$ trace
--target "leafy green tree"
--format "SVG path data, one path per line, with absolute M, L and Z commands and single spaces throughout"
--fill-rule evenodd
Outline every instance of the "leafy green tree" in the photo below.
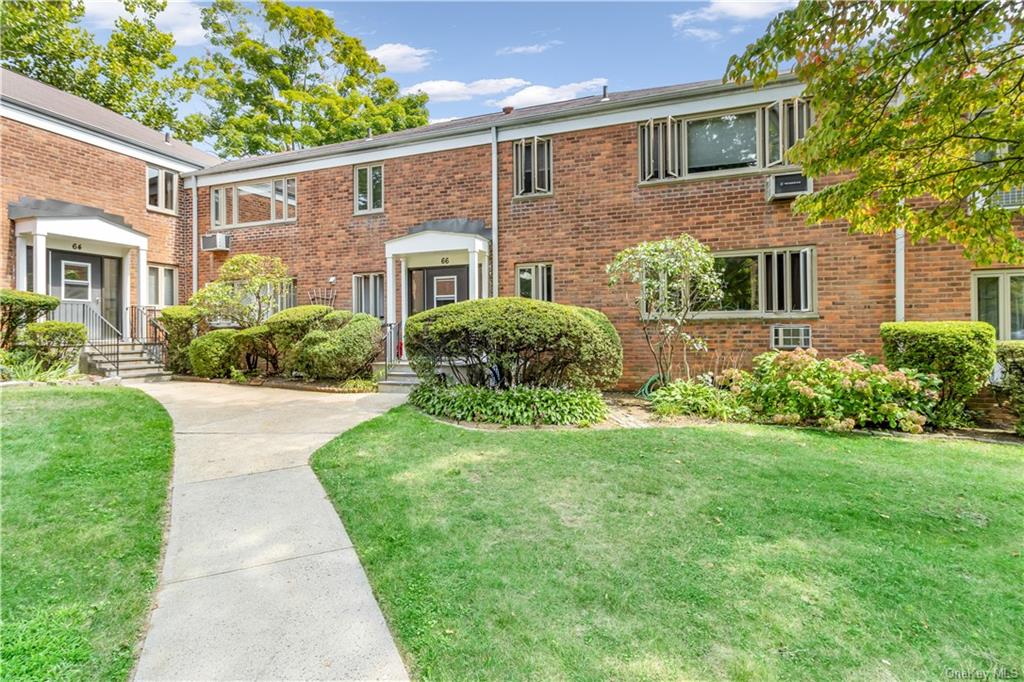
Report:
M 999 206 L 1000 194 L 1024 186 L 1024 2 L 997 0 L 973 0 L 962 2 L 859 2 L 803 0 L 794 8 L 778 15 L 769 25 L 765 34 L 729 63 L 725 79 L 762 84 L 777 76 L 780 65 L 792 65 L 813 101 L 817 122 L 808 138 L 790 154 L 812 177 L 849 173 L 843 181 L 798 199 L 794 206 L 814 223 L 838 219 L 847 220 L 855 232 L 882 234 L 902 227 L 912 240 L 947 241 L 963 246 L 967 256 L 981 262 L 1024 260 L 1024 243 L 1014 231 L 1011 220 L 1024 214 L 1024 207 L 1008 210 Z
M 426 95 L 401 95 L 395 81 L 382 75 L 385 67 L 367 53 L 361 41 L 338 30 L 331 16 L 318 9 L 291 5 L 281 0 L 262 0 L 255 7 L 233 0 L 216 0 L 203 11 L 203 24 L 212 47 L 203 58 L 190 59 L 180 83 L 205 100 L 209 112 L 189 115 L 176 131 L 184 140 L 211 138 L 216 151 L 225 156 L 253 155 L 304 148 L 419 126 L 427 123 Z
M 123 0 L 125 15 L 117 18 L 109 40 L 103 45 L 97 44 L 92 34 L 81 26 L 85 10 L 83 0 L 4 0 L 0 5 L 0 61 L 8 68 L 94 102 L 157 129 L 169 126 L 175 121 L 177 103 L 181 100 L 171 81 L 161 74 L 175 64 L 173 35 L 158 30 L 155 19 L 166 7 L 166 0 Z
M 254 254 L 239 254 L 226 260 L 222 266 L 218 277 L 193 294 L 189 302 L 206 323 L 226 321 L 243 328 L 249 328 L 263 323 L 277 308 L 277 302 L 287 291 L 292 282 L 285 265 L 279 257 Z
M 658 385 L 665 386 L 673 380 L 677 349 L 681 353 L 687 379 L 691 378 L 688 357 L 689 350 L 707 350 L 704 341 L 686 331 L 686 327 L 698 313 L 715 307 L 722 299 L 721 278 L 715 266 L 715 260 L 709 248 L 689 235 L 683 234 L 678 237 L 642 243 L 619 252 L 607 267 L 610 286 L 624 288 L 629 303 L 639 314 L 645 340 L 655 360 L 656 374 L 652 378 Z

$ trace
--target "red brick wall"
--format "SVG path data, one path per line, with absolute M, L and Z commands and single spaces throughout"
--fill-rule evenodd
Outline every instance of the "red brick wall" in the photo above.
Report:
M 895 316 L 895 236 L 850 235 L 842 222 L 809 228 L 788 201 L 765 202 L 763 175 L 684 181 L 648 186 L 638 186 L 636 126 L 622 125 L 553 136 L 554 191 L 551 197 L 512 199 L 512 143 L 499 145 L 499 274 L 501 295 L 515 293 L 515 265 L 530 262 L 553 262 L 555 301 L 597 307 L 610 316 L 622 336 L 626 355 L 625 385 L 636 385 L 653 372 L 636 313 L 626 305 L 623 292 L 608 289 L 605 267 L 617 251 L 638 242 L 689 233 L 716 251 L 811 246 L 816 248 L 817 315 L 807 320 L 750 319 L 702 320 L 692 331 L 706 338 L 720 362 L 744 361 L 769 347 L 770 326 L 775 323 L 811 324 L 814 345 L 829 356 L 860 350 L 879 354 L 878 325 Z M 490 149 L 486 146 L 385 160 L 385 211 L 381 215 L 353 216 L 352 166 L 302 173 L 298 178 L 298 219 L 292 223 L 232 229 L 232 253 L 259 252 L 281 256 L 298 279 L 300 303 L 311 287 L 326 287 L 329 275 L 337 276 L 337 307 L 351 306 L 351 274 L 384 270 L 384 241 L 405 234 L 411 226 L 429 219 L 474 217 L 490 225 Z M 969 319 L 970 265 L 950 246 L 911 246 L 907 253 L 907 319 Z M 200 283 L 210 281 L 226 254 L 200 254 Z M 200 190 L 200 233 L 209 232 L 209 188 Z
M 40 199 L 53 199 L 97 207 L 109 213 L 123 217 L 131 227 L 149 235 L 148 260 L 153 263 L 172 265 L 180 261 L 184 250 L 190 250 L 191 245 L 180 245 L 180 225 L 175 217 L 147 210 L 146 165 L 144 161 L 14 121 L 0 117 L 0 225 L 4 226 L 0 240 L 0 261 L 3 265 L 0 286 L 13 287 L 15 268 L 14 222 L 8 219 L 8 204 L 25 197 Z M 133 264 L 132 301 L 136 290 Z

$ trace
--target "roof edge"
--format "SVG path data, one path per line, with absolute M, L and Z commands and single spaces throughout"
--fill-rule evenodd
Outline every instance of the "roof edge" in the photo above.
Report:
M 758 88 L 751 84 L 717 83 L 680 92 L 667 92 L 616 102 L 598 101 L 580 108 L 563 112 L 550 112 L 521 117 L 506 125 L 491 122 L 476 124 L 455 130 L 442 130 L 432 135 L 426 134 L 409 141 L 388 142 L 387 138 L 365 141 L 358 151 L 401 147 L 439 139 L 462 137 L 494 129 L 510 128 L 550 121 L 585 117 L 594 113 L 593 109 L 599 109 L 602 113 L 626 110 L 660 102 L 676 100 L 687 100 L 734 91 L 761 89 L 775 85 L 785 85 L 799 80 L 790 72 L 779 76 L 768 85 Z M 243 167 L 223 171 L 217 170 L 219 164 L 184 173 L 184 177 L 194 177 L 283 165 L 295 160 L 274 156 L 254 157 L 251 162 Z M 302 157 L 301 161 L 310 161 L 347 153 L 329 149 L 329 145 L 325 145 L 322 152 Z M 227 160 L 223 163 L 232 163 L 238 160 Z

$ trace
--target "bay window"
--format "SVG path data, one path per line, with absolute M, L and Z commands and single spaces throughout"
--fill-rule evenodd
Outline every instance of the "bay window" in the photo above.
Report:
M 974 272 L 972 276 L 972 316 L 975 320 L 987 322 L 994 327 L 999 340 L 1024 340 L 1024 269 L 998 271 L 994 270 Z
M 234 227 L 293 221 L 297 216 L 296 178 L 292 177 L 253 181 L 230 186 L 217 187 L 211 190 L 211 223 L 213 227 Z

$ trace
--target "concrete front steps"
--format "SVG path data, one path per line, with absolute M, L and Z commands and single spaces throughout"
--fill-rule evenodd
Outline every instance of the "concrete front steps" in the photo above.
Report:
M 381 393 L 402 393 L 406 394 L 412 391 L 419 383 L 418 378 L 407 362 L 402 362 L 391 366 L 386 377 L 378 382 L 378 391 Z M 384 363 L 375 363 L 374 369 L 384 369 Z
M 104 348 L 102 353 L 87 346 L 83 354 L 82 364 L 88 372 L 100 374 L 104 376 L 119 376 L 123 378 L 142 379 L 146 381 L 169 381 L 172 375 L 146 355 L 142 345 L 129 343 L 121 343 L 118 348 L 118 365 L 116 371 L 113 359 L 113 348 Z

